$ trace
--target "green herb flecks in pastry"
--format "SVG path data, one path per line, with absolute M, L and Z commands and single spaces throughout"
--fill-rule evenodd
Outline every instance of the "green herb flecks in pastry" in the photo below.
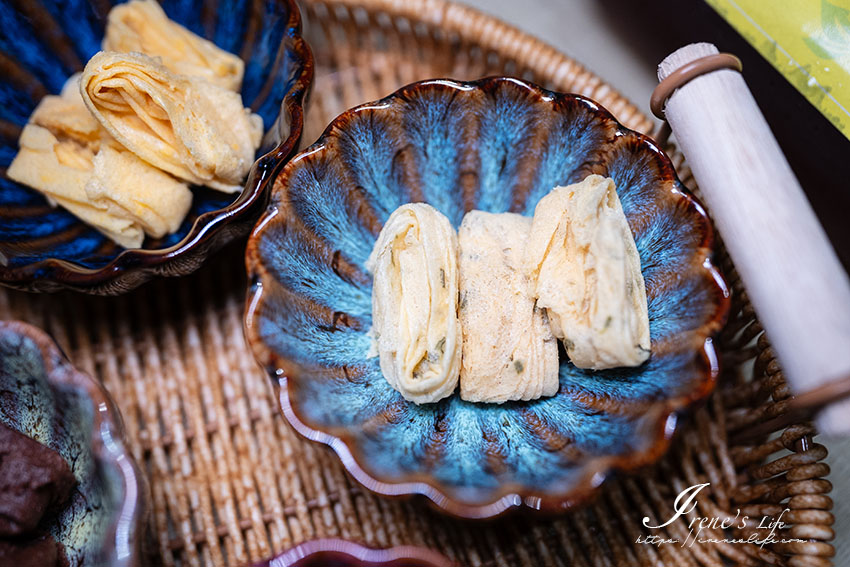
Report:
M 373 333 L 376 339 L 381 369 L 388 382 L 408 400 L 419 404 L 435 402 L 450 395 L 456 389 L 460 364 L 460 332 L 457 314 L 458 285 L 457 240 L 454 230 L 446 217 L 427 204 L 407 204 L 394 211 L 383 227 L 366 266 L 373 275 L 372 305 Z
M 580 368 L 597 369 L 639 365 L 649 357 L 650 341 L 646 293 L 637 249 L 612 180 L 598 175 L 590 175 L 580 183 L 555 189 L 537 203 L 526 251 L 526 273 L 536 284 L 535 295 L 538 305 L 547 310 L 553 333 L 562 340 L 572 363 Z
M 461 296 L 463 305 L 460 311 L 460 319 L 463 336 L 463 351 L 460 382 L 462 399 L 469 401 L 501 403 L 511 400 L 530 400 L 555 394 L 558 389 L 558 366 L 557 343 L 551 332 L 544 311 L 534 305 L 532 283 L 523 272 L 523 253 L 532 220 L 512 213 L 495 214 L 473 211 L 464 217 L 458 234 Z

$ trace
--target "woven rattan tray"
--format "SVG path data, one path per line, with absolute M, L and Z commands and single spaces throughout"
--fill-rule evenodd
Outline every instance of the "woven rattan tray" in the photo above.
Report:
M 242 315 L 246 286 L 242 254 L 244 241 L 229 246 L 199 272 L 186 278 L 160 280 L 119 298 L 84 297 L 65 293 L 49 296 L 0 290 L 0 317 L 27 320 L 51 332 L 77 366 L 102 380 L 122 410 L 133 451 L 149 479 L 152 493 L 151 544 L 154 565 L 249 565 L 305 540 L 320 537 L 343 537 L 375 546 L 414 544 L 437 548 L 466 566 L 647 565 L 829 565 L 833 553 L 828 473 L 825 448 L 810 441 L 811 425 L 799 424 L 751 446 L 729 442 L 736 432 L 783 412 L 788 393 L 783 377 L 727 258 L 718 258 L 735 293 L 731 317 L 719 343 L 725 369 L 716 394 L 681 429 L 668 456 L 641 475 L 612 480 L 593 504 L 558 518 L 509 518 L 485 524 L 460 522 L 441 516 L 419 501 L 391 501 L 371 495 L 354 484 L 328 450 L 300 439 L 280 416 L 268 379 L 256 364 L 242 336 Z M 631 128 L 645 132 L 653 125 L 646 116 L 597 77 L 548 46 L 478 12 L 439 0 L 303 2 L 307 36 L 314 49 L 317 74 L 303 140 L 312 142 L 332 117 L 357 103 L 378 98 L 411 81 L 438 76 L 469 79 L 492 74 L 514 74 L 554 89 L 581 93 L 597 100 Z M 782 519 L 793 526 L 786 534 L 809 542 L 784 545 L 696 544 L 691 547 L 636 545 L 644 515 L 663 521 L 671 514 L 673 499 L 684 487 L 711 481 L 699 497 L 699 515 L 721 517 L 740 508 L 752 517 L 792 509 Z M 687 519 L 683 518 L 654 534 L 683 539 L 687 533 Z M 693 187 L 689 172 L 673 150 L 683 182 Z

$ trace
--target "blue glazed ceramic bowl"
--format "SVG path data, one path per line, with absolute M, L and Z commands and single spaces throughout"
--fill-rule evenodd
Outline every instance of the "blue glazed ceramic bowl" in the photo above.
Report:
M 387 549 L 371 549 L 349 541 L 338 539 L 325 539 L 305 542 L 256 567 L 452 567 L 456 565 L 445 557 L 431 550 L 417 547 L 403 546 Z
M 303 436 L 332 446 L 354 477 L 373 491 L 387 495 L 424 494 L 441 508 L 462 517 L 489 517 L 518 506 L 559 511 L 586 498 L 614 470 L 631 470 L 656 460 L 667 448 L 679 413 L 712 391 L 718 370 L 711 337 L 722 326 L 728 306 L 728 291 L 712 263 L 712 228 L 703 210 L 679 182 L 669 159 L 649 138 L 625 128 L 589 98 L 550 92 L 516 79 L 496 78 L 469 83 L 436 80 L 413 84 L 380 101 L 350 110 L 333 121 L 318 142 L 292 159 L 275 182 L 270 206 L 248 240 L 247 265 L 252 281 L 246 315 L 246 333 L 258 359 L 276 379 L 285 416 Z M 419 406 L 406 402 L 382 377 L 377 358 L 367 358 L 371 320 L 371 277 L 363 267 L 384 222 L 394 209 L 409 201 L 426 201 L 444 213 L 457 228 L 466 210 L 532 214 L 537 201 L 555 186 L 576 182 L 593 172 L 613 178 L 639 250 L 648 299 L 652 358 L 640 367 L 595 371 L 578 369 L 562 358 L 559 391 L 553 398 L 496 405 L 466 403 L 455 395 L 436 404 Z
M 178 276 L 194 271 L 215 251 L 227 242 L 248 233 L 266 203 L 269 184 L 296 147 L 302 131 L 304 98 L 312 81 L 313 68 L 311 52 L 301 36 L 300 14 L 294 0 L 271 0 L 257 3 L 246 0 L 207 0 L 203 2 L 163 0 L 162 5 L 170 18 L 242 57 L 246 64 L 242 93 L 244 103 L 262 116 L 267 133 L 242 193 L 237 196 L 195 187 L 191 210 L 178 231 L 161 239 L 147 238 L 141 250 L 125 250 L 63 209 L 50 207 L 38 192 L 8 180 L 4 171 L 17 153 L 17 138 L 35 106 L 45 94 L 58 93 L 68 76 L 82 69 L 86 61 L 99 50 L 106 16 L 114 0 L 38 0 L 28 1 L 0 0 L 0 123 L 0 283 L 33 291 L 54 291 L 64 287 L 97 294 L 118 294 L 133 288 L 157 275 Z
M 146 510 L 147 486 L 123 440 L 123 427 L 118 411 L 102 386 L 73 367 L 49 336 L 40 330 L 24 323 L 3 321 L 0 325 L 0 422 L 57 451 L 70 465 L 77 482 L 69 502 L 55 517 L 48 517 L 40 527 L 49 531 L 63 545 L 71 567 L 106 565 L 113 567 L 135 567 L 141 564 L 140 549 Z

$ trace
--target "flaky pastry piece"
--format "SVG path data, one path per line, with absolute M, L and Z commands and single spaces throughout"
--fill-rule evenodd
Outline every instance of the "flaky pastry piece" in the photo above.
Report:
M 526 273 L 537 284 L 534 292 L 538 306 L 546 308 L 553 333 L 562 340 L 572 363 L 580 368 L 597 369 L 639 365 L 650 356 L 649 321 L 645 288 L 638 251 L 612 180 L 598 175 L 590 175 L 580 183 L 554 189 L 537 203 L 526 251 Z
M 72 139 L 59 139 L 50 130 L 35 124 L 27 124 L 19 140 L 19 151 L 7 171 L 8 178 L 42 191 L 51 203 L 60 205 L 125 248 L 139 248 L 143 242 L 144 234 L 140 226 L 128 219 L 98 208 L 89 202 L 85 187 L 92 175 L 94 155 L 89 148 Z
M 148 163 L 190 183 L 208 186 L 226 192 L 239 192 L 242 188 L 242 182 L 254 161 L 254 155 L 262 136 L 262 118 L 243 107 L 240 95 L 202 80 L 173 73 L 156 60 L 139 53 L 99 52 L 86 65 L 81 78 L 81 93 L 85 104 L 102 126 L 122 145 Z
M 151 0 L 133 0 L 116 6 L 109 12 L 102 47 L 103 51 L 136 52 L 160 58 L 163 65 L 174 73 L 198 77 L 223 88 L 236 92 L 240 91 L 244 70 L 244 63 L 239 57 L 224 50 L 168 18 L 158 2 Z
M 102 142 L 109 143 L 114 143 L 84 105 L 79 88 L 80 73 L 76 73 L 67 79 L 59 96 L 49 95 L 43 97 L 29 118 L 29 122 L 43 127 L 60 136 L 75 140 L 93 152 L 98 151 Z
M 448 219 L 430 205 L 418 203 L 401 206 L 392 213 L 382 229 L 366 265 L 373 275 L 372 304 L 373 335 L 376 341 L 382 373 L 392 387 L 401 393 L 404 398 L 417 404 L 432 403 L 450 395 L 457 386 L 461 354 L 460 339 L 461 335 L 457 315 L 458 286 L 457 237 Z
M 174 232 L 179 228 L 192 203 L 192 193 L 188 186 L 170 175 L 151 166 L 130 152 L 120 150 L 105 144 L 93 159 L 93 173 L 85 187 L 87 197 L 93 206 L 116 216 L 128 219 L 142 228 L 146 234 L 158 238 Z
M 187 185 L 143 162 L 125 150 L 104 130 L 84 105 L 79 88 L 79 74 L 67 80 L 60 96 L 49 95 L 43 98 L 33 113 L 19 140 L 20 149 L 7 172 L 10 178 L 41 191 L 52 205 L 60 205 L 125 248 L 139 248 L 146 233 L 158 238 L 176 230 L 190 207 L 193 196 Z
M 101 145 L 110 143 L 109 138 L 85 106 L 79 92 L 79 74 L 67 79 L 59 96 L 49 95 L 42 99 L 30 117 L 30 123 L 25 127 L 19 140 L 19 151 L 7 171 L 8 178 L 41 191 L 51 204 L 61 206 L 108 237 L 126 248 L 140 247 L 144 237 L 142 229 L 131 221 L 97 208 L 89 202 L 85 189 L 93 170 L 93 160 Z
M 467 401 L 501 403 L 511 400 L 530 400 L 555 394 L 559 387 L 557 342 L 552 334 L 544 311 L 534 304 L 532 283 L 523 272 L 523 255 L 532 219 L 511 213 L 493 214 L 480 211 L 471 211 L 465 215 L 458 233 L 459 250 L 460 294 L 459 318 L 463 335 L 462 360 L 460 379 L 461 398 Z

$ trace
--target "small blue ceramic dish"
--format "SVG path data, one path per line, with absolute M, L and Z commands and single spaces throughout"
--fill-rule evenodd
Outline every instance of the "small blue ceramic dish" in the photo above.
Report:
M 338 539 L 325 539 L 305 542 L 256 567 L 456 567 L 456 564 L 434 551 L 418 547 L 402 546 L 386 549 L 371 549 L 349 541 Z
M 495 78 L 469 83 L 434 80 L 411 85 L 382 100 L 350 110 L 333 121 L 318 142 L 292 159 L 275 182 L 270 206 L 252 233 L 246 255 L 251 284 L 246 315 L 246 333 L 258 359 L 277 382 L 284 415 L 302 435 L 333 447 L 353 476 L 368 488 L 385 495 L 423 494 L 449 513 L 472 518 L 493 516 L 515 506 L 559 511 L 586 499 L 613 470 L 631 470 L 655 461 L 667 448 L 679 414 L 712 391 L 718 370 L 711 336 L 722 327 L 728 307 L 728 291 L 712 262 L 712 227 L 702 208 L 679 182 L 669 159 L 652 140 L 620 125 L 609 113 L 587 98 L 550 92 L 516 79 Z M 640 367 L 595 371 L 582 370 L 561 359 L 559 392 L 552 398 L 498 405 L 467 403 L 455 395 L 430 406 L 408 403 L 383 379 L 377 358 L 367 358 L 371 320 L 371 277 L 363 267 L 383 224 L 392 211 L 406 202 L 426 201 L 444 213 L 456 227 L 469 209 L 532 215 L 537 201 L 554 187 L 579 181 L 591 173 L 612 177 L 636 241 L 646 285 L 652 345 L 651 358 Z
M 34 0 L 30 1 L 0 0 L 0 203 L 0 283 L 31 291 L 54 291 L 64 287 L 95 294 L 118 294 L 129 290 L 156 276 L 181 276 L 196 270 L 208 256 L 231 240 L 247 234 L 267 202 L 269 184 L 297 146 L 303 127 L 303 103 L 313 77 L 312 55 L 301 35 L 300 15 L 294 0 L 251 2 L 247 0 L 162 0 L 162 5 L 169 17 L 244 59 L 245 73 L 242 90 L 243 102 L 262 116 L 267 133 L 242 193 L 236 196 L 196 187 L 191 210 L 178 231 L 161 239 L 146 239 L 142 249 L 125 250 L 63 209 L 50 207 L 40 193 L 9 180 L 4 172 L 18 151 L 17 140 L 33 109 L 45 94 L 58 93 L 68 76 L 82 69 L 86 61 L 99 50 L 107 13 L 115 0 Z
M 46 529 L 63 545 L 71 567 L 106 565 L 113 567 L 136 567 L 141 565 L 141 547 L 146 509 L 147 486 L 124 442 L 122 421 L 115 406 L 102 386 L 73 367 L 49 336 L 42 331 L 25 323 L 2 321 L 0 325 L 0 422 L 55 450 L 68 462 L 78 483 L 69 501 L 54 517 L 46 518 L 40 528 Z

